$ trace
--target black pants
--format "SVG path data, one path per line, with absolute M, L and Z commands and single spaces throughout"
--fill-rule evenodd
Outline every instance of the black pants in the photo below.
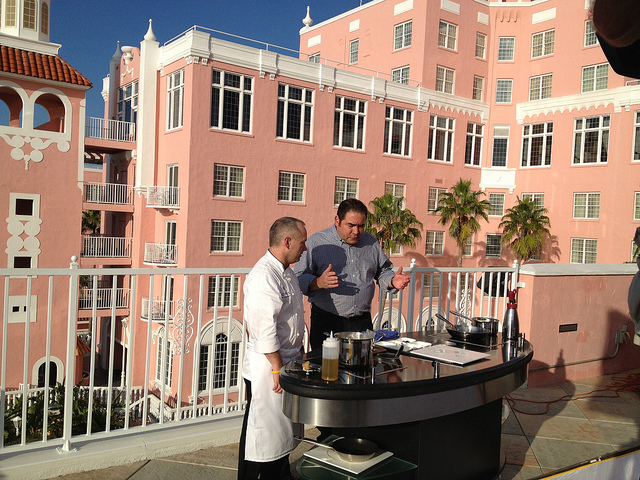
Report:
M 312 351 L 320 353 L 323 341 L 332 330 L 334 333 L 352 331 L 358 332 L 373 328 L 373 326 L 370 312 L 366 312 L 360 315 L 352 317 L 344 317 L 327 312 L 312 304 L 311 309 L 311 315 L 310 346 Z
M 251 381 L 244 379 L 247 391 L 247 404 L 243 421 L 239 446 L 238 473 L 238 480 L 292 480 L 288 455 L 276 460 L 268 462 L 257 462 L 245 460 L 245 449 L 247 425 L 252 396 L 251 391 Z

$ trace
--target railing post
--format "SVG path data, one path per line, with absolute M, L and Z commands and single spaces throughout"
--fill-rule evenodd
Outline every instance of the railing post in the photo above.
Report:
M 414 323 L 413 318 L 414 312 L 415 290 L 416 277 L 416 273 L 414 269 L 416 263 L 415 258 L 412 258 L 409 268 L 410 271 L 409 294 L 407 312 L 407 331 L 414 331 Z

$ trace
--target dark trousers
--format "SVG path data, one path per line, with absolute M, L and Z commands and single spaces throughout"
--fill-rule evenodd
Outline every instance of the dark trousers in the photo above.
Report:
M 334 333 L 343 332 L 357 332 L 369 329 L 373 329 L 373 326 L 370 312 L 366 312 L 360 315 L 351 317 L 344 317 L 327 312 L 312 304 L 311 309 L 311 315 L 310 346 L 312 351 L 317 352 L 321 352 L 322 343 L 332 330 Z
M 238 472 L 238 480 L 292 480 L 288 455 L 276 460 L 268 462 L 257 462 L 245 460 L 245 448 L 247 427 L 248 419 L 252 396 L 251 391 L 251 381 L 244 379 L 247 391 L 247 404 L 242 426 L 239 447 Z

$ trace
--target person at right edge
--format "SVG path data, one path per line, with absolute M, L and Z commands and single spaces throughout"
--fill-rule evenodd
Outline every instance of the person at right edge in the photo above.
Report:
M 327 332 L 360 331 L 373 328 L 371 314 L 371 305 L 377 280 L 381 290 L 394 293 L 408 285 L 411 276 L 402 273 L 402 266 L 395 274 L 391 262 L 376 239 L 364 230 L 368 213 L 367 207 L 359 200 L 352 198 L 345 200 L 339 205 L 333 226 L 312 235 L 307 242 L 307 250 L 294 267 L 302 293 L 306 295 L 311 303 L 310 331 L 309 335 L 311 350 L 317 352 L 321 347 Z

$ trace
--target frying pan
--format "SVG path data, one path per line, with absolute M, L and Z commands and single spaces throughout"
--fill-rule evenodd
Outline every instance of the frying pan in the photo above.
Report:
M 450 325 L 446 328 L 452 339 L 467 342 L 474 343 L 483 342 L 487 337 L 489 332 L 485 331 L 482 327 L 459 324 L 455 325 L 450 322 L 441 314 L 437 313 L 436 317 Z
M 332 450 L 337 453 L 340 459 L 347 462 L 363 462 L 370 459 L 378 451 L 378 447 L 376 443 L 372 441 L 360 438 L 350 437 L 342 437 L 335 440 L 330 444 L 326 444 L 295 435 L 294 439 Z

